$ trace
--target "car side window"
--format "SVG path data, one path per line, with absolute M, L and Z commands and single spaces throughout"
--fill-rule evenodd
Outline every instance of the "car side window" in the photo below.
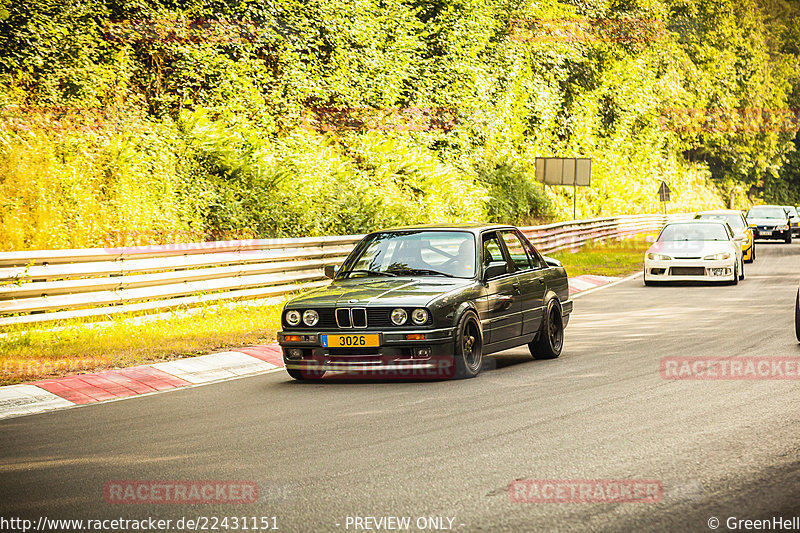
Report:
M 530 270 L 532 267 L 529 256 L 524 247 L 519 237 L 512 231 L 502 231 L 502 237 L 514 265 L 517 271 L 521 271 Z
M 542 268 L 546 266 L 540 255 L 534 248 L 532 245 L 521 233 L 517 232 L 517 235 L 521 241 L 529 257 L 530 262 L 533 269 L 538 269 Z
M 484 267 L 488 266 L 491 262 L 500 261 L 505 261 L 500 244 L 499 240 L 496 233 L 493 233 L 483 236 L 483 261 Z

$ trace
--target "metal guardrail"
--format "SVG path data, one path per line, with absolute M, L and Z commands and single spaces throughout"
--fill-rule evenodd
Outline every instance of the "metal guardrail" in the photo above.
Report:
M 303 289 L 327 284 L 323 271 L 323 265 L 341 263 L 363 235 L 290 239 L 263 239 L 92 249 L 44 250 L 0 253 L 0 326 L 5 326 L 111 315 L 120 313 L 171 309 L 209 303 L 278 296 Z M 627 236 L 660 229 L 666 222 L 688 215 L 631 215 L 520 228 L 541 252 L 548 253 L 580 246 L 586 242 Z

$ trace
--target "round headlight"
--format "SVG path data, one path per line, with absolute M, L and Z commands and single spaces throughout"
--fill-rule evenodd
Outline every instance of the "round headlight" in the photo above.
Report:
M 413 323 L 417 325 L 421 325 L 427 322 L 428 318 L 428 312 L 424 309 L 418 308 L 420 309 L 415 309 L 412 313 L 412 319 Z
M 309 326 L 313 326 L 317 324 L 319 320 L 319 316 L 317 312 L 313 310 L 306 310 L 303 314 L 303 321 L 305 325 Z
M 405 324 L 407 320 L 408 316 L 407 317 L 407 312 L 403 309 L 398 308 L 393 310 L 391 314 L 391 319 L 394 324 L 399 326 Z
M 292 325 L 290 326 L 295 326 L 299 325 L 301 318 L 300 312 L 296 310 L 291 310 L 286 313 L 285 317 L 287 324 Z
M 720 253 L 712 255 L 705 256 L 703 260 L 723 260 L 731 258 L 731 254 L 727 252 L 723 252 L 725 253 Z

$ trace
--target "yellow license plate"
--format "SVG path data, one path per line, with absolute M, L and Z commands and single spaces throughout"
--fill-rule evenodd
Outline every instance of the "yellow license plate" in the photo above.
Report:
M 322 347 L 338 348 L 345 347 L 349 348 L 372 347 L 376 347 L 380 346 L 380 336 L 377 334 L 365 334 L 361 335 L 322 335 Z

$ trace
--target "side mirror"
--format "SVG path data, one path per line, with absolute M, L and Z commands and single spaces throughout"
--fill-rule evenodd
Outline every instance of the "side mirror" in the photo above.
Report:
M 483 279 L 486 281 L 503 275 L 507 273 L 507 263 L 503 261 L 491 261 L 489 265 L 485 267 Z
M 325 277 L 332 279 L 334 278 L 338 270 L 338 268 L 333 265 L 325 265 L 324 268 L 324 273 Z
M 543 256 L 543 258 L 548 267 L 561 267 L 563 266 L 561 262 L 559 260 L 545 256 Z

